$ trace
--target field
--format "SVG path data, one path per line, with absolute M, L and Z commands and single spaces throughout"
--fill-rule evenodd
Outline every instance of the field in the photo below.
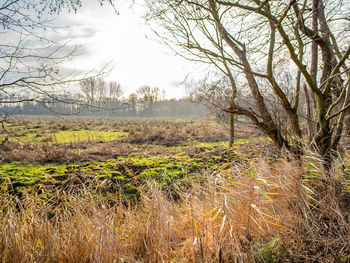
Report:
M 237 124 L 235 146 L 228 151 L 228 131 L 225 126 L 212 121 L 128 120 L 73 118 L 15 118 L 4 123 L 0 147 L 1 219 L 0 254 L 3 262 L 251 262 L 301 262 L 317 260 L 315 252 L 326 262 L 346 262 L 349 258 L 348 243 L 345 232 L 341 234 L 345 241 L 339 242 L 338 233 L 324 235 L 315 231 L 313 207 L 328 210 L 327 197 L 320 201 L 316 190 L 324 175 L 317 156 L 310 155 L 306 165 L 301 166 L 289 155 L 275 148 L 271 141 L 244 121 Z M 346 158 L 336 162 L 337 176 L 344 178 L 344 197 L 338 205 L 342 209 L 348 203 L 350 159 Z M 347 211 L 343 216 L 345 229 L 349 226 Z M 318 224 L 324 224 L 328 219 L 324 211 L 317 215 L 326 217 Z M 310 188 L 300 189 L 301 182 Z
M 15 195 L 25 191 L 36 192 L 42 185 L 54 187 L 64 185 L 71 185 L 73 180 L 92 181 L 100 191 L 115 193 L 117 187 L 121 187 L 125 198 L 135 198 L 136 188 L 154 181 L 163 185 L 179 186 L 186 185 L 186 180 L 199 174 L 206 170 L 215 171 L 235 160 L 235 162 L 245 162 L 246 155 L 227 152 L 228 142 L 228 132 L 224 127 L 213 122 L 159 121 L 151 120 L 129 121 L 125 120 L 67 119 L 46 120 L 22 119 L 7 124 L 7 130 L 11 131 L 15 136 L 4 140 L 0 147 L 2 162 L 0 166 L 0 177 L 8 186 Z M 236 141 L 236 150 L 248 148 L 251 143 L 265 145 L 267 139 L 256 134 L 248 139 L 250 133 L 254 133 L 254 130 L 249 132 L 247 127 Z M 6 139 L 9 135 L 4 129 L 2 137 Z M 253 154 L 253 150 L 244 151 Z

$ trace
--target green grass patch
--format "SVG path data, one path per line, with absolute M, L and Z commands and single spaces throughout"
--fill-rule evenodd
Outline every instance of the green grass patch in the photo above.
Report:
M 55 132 L 57 133 L 49 132 L 40 132 L 35 129 L 30 129 L 25 133 L 20 135 L 15 138 L 8 138 L 13 141 L 18 141 L 22 143 L 74 143 L 83 142 L 104 141 L 109 141 L 121 139 L 127 136 L 128 132 L 110 131 L 98 131 L 82 130 L 74 131 L 70 130 Z M 4 138 L 7 136 L 3 134 L 1 137 Z
M 210 142 L 195 142 L 194 145 L 198 147 L 219 147 L 228 148 L 229 142 L 227 141 L 214 141 Z
M 65 165 L 59 164 L 40 165 L 36 164 L 23 164 L 15 162 L 10 163 L 0 163 L 0 179 L 2 182 L 2 187 L 7 186 L 8 190 L 17 193 L 24 191 L 22 190 L 30 191 L 36 189 L 40 184 L 44 184 L 51 183 L 55 176 L 61 176 L 66 172 Z
M 253 258 L 253 262 L 265 262 L 272 263 L 287 262 L 291 262 L 288 257 L 288 252 L 286 248 L 282 242 L 279 236 L 276 236 L 274 239 L 265 245 L 259 250 L 255 252 L 252 254 Z
M 102 131 L 78 130 L 80 131 L 61 131 L 57 133 L 51 133 L 46 136 L 47 138 L 51 138 L 55 143 L 67 143 L 74 142 L 95 141 L 110 141 L 119 139 L 124 138 L 127 134 L 127 132 Z
M 224 142 L 223 140 L 221 141 L 202 142 L 195 142 L 194 145 L 198 147 L 218 147 L 227 148 L 229 144 L 229 142 L 225 140 Z M 251 138 L 243 138 L 235 139 L 234 144 L 243 144 L 252 143 L 258 141 L 267 141 L 271 140 L 270 138 L 266 137 L 253 137 Z
M 16 162 L 5 163 L 5 162 L 0 163 L 0 182 L 15 194 L 21 193 L 23 191 L 34 191 L 38 189 L 43 185 L 51 187 L 64 187 L 70 184 L 92 185 L 95 189 L 104 189 L 103 192 L 115 193 L 121 190 L 121 192 L 128 195 L 135 192 L 132 187 L 136 187 L 152 182 L 171 188 L 186 187 L 189 178 L 195 178 L 206 169 L 215 170 L 220 170 L 222 164 L 230 162 L 230 153 L 222 151 L 218 147 L 202 150 L 194 155 L 189 155 L 184 152 L 179 152 L 176 154 L 162 154 L 154 156 L 146 152 L 129 154 L 128 156 L 121 157 L 104 161 L 98 161 L 82 162 L 71 164 L 51 164 L 43 165 L 28 163 L 30 164 L 24 164 Z

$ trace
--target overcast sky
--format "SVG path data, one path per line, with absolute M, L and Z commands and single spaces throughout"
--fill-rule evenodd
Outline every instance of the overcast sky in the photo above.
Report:
M 197 69 L 196 65 L 174 54 L 170 49 L 156 41 L 155 37 L 145 23 L 142 17 L 145 11 L 143 7 L 135 4 L 130 8 L 130 1 L 120 0 L 116 1 L 116 7 L 119 13 L 118 15 L 109 4 L 100 5 L 97 0 L 83 0 L 83 6 L 76 14 L 72 13 L 64 12 L 58 16 L 54 23 L 58 26 L 66 27 L 49 36 L 62 43 L 70 40 L 69 44 L 82 46 L 80 50 L 81 55 L 73 61 L 65 63 L 64 67 L 80 70 L 88 70 L 93 68 L 100 67 L 105 63 L 111 61 L 114 67 L 110 74 L 105 78 L 108 80 L 114 80 L 121 83 L 123 91 L 127 95 L 135 91 L 141 86 L 145 84 L 165 89 L 168 98 L 176 97 L 178 98 L 185 95 L 185 90 L 178 85 L 185 77 L 188 73 Z

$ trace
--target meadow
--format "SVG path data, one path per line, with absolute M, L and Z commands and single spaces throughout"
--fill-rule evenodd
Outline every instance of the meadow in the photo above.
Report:
M 318 157 L 310 153 L 301 164 L 290 155 L 277 149 L 272 142 L 248 123 L 237 122 L 235 146 L 228 151 L 228 131 L 225 125 L 211 121 L 98 119 L 80 118 L 43 118 L 24 117 L 11 119 L 3 124 L 0 147 L 0 205 L 0 254 L 1 262 L 310 262 L 319 260 L 325 262 L 347 262 L 350 258 L 348 231 L 349 223 L 349 212 L 346 208 L 350 199 L 350 158 L 345 150 L 344 158 L 336 161 L 335 176 L 342 179 L 343 195 L 335 207 L 342 213 L 334 215 L 334 203 L 331 195 L 322 195 L 326 176 Z M 323 232 L 325 223 L 333 231 Z M 340 219 L 342 226 L 334 226 Z

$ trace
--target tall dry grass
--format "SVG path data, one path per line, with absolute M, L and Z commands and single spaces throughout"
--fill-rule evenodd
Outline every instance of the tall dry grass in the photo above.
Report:
M 252 164 L 248 167 L 223 165 L 220 172 L 213 174 L 209 172 L 193 180 L 191 189 L 186 192 L 177 189 L 180 200 L 170 200 L 167 193 L 154 183 L 143 187 L 140 201 L 136 204 L 128 205 L 117 200 L 113 203 L 107 202 L 102 196 L 94 195 L 87 188 L 74 194 L 57 192 L 56 201 L 42 199 L 38 196 L 28 195 L 19 200 L 4 193 L 0 197 L 0 254 L 1 262 L 289 262 L 306 262 L 314 259 L 303 260 L 301 256 L 307 248 L 303 238 L 310 233 L 305 230 L 315 218 L 302 225 L 306 216 L 316 215 L 304 210 L 310 207 L 312 194 L 305 193 L 301 185 L 305 179 L 299 164 L 293 161 L 282 160 L 272 163 L 261 161 Z M 312 237 L 318 237 L 316 232 Z
M 306 262 L 350 262 L 350 168 L 350 159 L 348 155 L 338 155 L 338 158 L 333 160 L 332 168 L 326 168 L 321 157 L 314 152 L 308 151 L 303 160 L 303 170 L 300 187 L 300 196 L 298 208 L 298 225 L 295 231 L 296 238 L 294 240 L 294 254 L 298 255 L 300 260 Z

